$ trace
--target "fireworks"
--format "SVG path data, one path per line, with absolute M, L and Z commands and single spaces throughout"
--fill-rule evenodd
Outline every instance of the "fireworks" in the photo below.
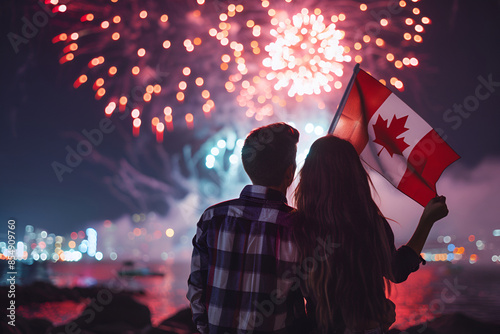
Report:
M 400 1 L 395 9 L 384 3 L 365 4 L 354 1 L 320 1 L 295 2 L 291 0 L 259 1 L 236 3 L 217 1 L 168 2 L 111 0 L 106 6 L 89 1 L 71 0 L 61 4 L 56 0 L 51 0 L 54 10 L 59 10 L 67 25 L 66 31 L 54 37 L 53 42 L 63 44 L 60 62 L 63 66 L 74 64 L 81 68 L 74 81 L 74 88 L 90 86 L 96 99 L 107 101 L 104 111 L 107 116 L 126 111 L 132 116 L 132 134 L 137 136 L 151 125 L 151 130 L 160 143 L 168 132 L 178 129 L 190 129 L 216 121 L 220 124 L 243 121 L 242 114 L 260 121 L 286 109 L 286 118 L 312 106 L 317 110 L 326 109 L 339 99 L 339 91 L 347 80 L 343 76 L 346 67 L 352 67 L 353 62 L 362 63 L 363 68 L 384 79 L 382 83 L 391 85 L 400 90 L 404 89 L 401 71 L 419 65 L 418 60 L 412 52 L 414 47 L 421 43 L 426 24 L 430 24 L 430 19 L 422 15 L 415 1 L 410 2 Z
M 175 127 L 193 128 L 195 119 L 203 125 L 203 118 L 209 118 L 216 107 L 211 95 L 211 81 L 216 80 L 217 76 L 205 77 L 211 66 L 210 61 L 198 62 L 199 53 L 206 53 L 212 47 L 198 10 L 171 2 L 160 6 L 154 1 L 133 1 L 129 2 L 113 0 L 105 6 L 89 1 L 67 1 L 60 25 L 67 26 L 66 31 L 53 37 L 53 43 L 63 44 L 60 61 L 61 65 L 80 69 L 73 86 L 80 89 L 93 89 L 95 99 L 107 101 L 103 111 L 109 118 L 115 113 L 124 113 L 123 117 L 132 116 L 132 132 L 135 137 L 151 125 L 156 139 L 161 143 L 165 131 L 173 131 Z M 57 0 L 52 0 L 52 4 L 57 6 Z
M 225 87 L 228 92 L 236 92 L 238 105 L 246 110 L 246 115 L 259 121 L 280 111 L 279 119 L 299 121 L 304 109 L 309 110 L 313 108 L 319 111 L 337 103 L 340 96 L 333 89 L 340 90 L 349 78 L 343 78 L 345 66 L 352 67 L 351 62 L 362 63 L 363 68 L 382 78 L 382 83 L 391 85 L 400 90 L 404 89 L 401 71 L 418 65 L 418 60 L 413 54 L 413 48 L 421 44 L 425 25 L 430 23 L 430 19 L 423 16 L 417 6 L 418 0 L 410 2 L 400 1 L 397 8 L 389 8 L 387 3 L 380 2 L 369 4 L 352 1 L 333 2 L 329 1 L 316 1 L 296 2 L 289 0 L 267 1 L 263 0 L 236 6 L 231 4 L 223 8 L 214 23 L 218 28 L 211 28 L 209 34 L 220 42 L 229 52 L 222 59 L 221 70 L 230 72 Z M 282 115 L 286 107 L 286 117 Z
M 273 70 L 266 75 L 267 80 L 278 79 L 273 89 L 277 90 L 289 86 L 288 96 L 320 94 L 322 89 L 327 93 L 331 91 L 329 83 L 334 80 L 333 73 L 339 77 L 343 75 L 341 62 L 350 61 L 350 56 L 343 56 L 344 47 L 338 44 L 345 34 L 337 29 L 333 23 L 326 26 L 322 15 L 317 16 L 313 14 L 309 15 L 308 10 L 304 8 L 300 13 L 293 16 L 291 20 L 287 19 L 279 23 L 277 28 L 270 31 L 271 36 L 276 37 L 276 41 L 269 44 L 265 48 L 270 57 L 263 59 L 263 65 Z

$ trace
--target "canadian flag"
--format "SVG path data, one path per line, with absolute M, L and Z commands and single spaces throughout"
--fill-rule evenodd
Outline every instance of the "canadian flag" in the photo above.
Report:
M 435 184 L 446 167 L 460 158 L 439 135 L 415 112 L 385 86 L 361 69 L 357 65 L 350 83 L 342 100 L 329 132 L 352 143 L 363 161 L 369 166 L 381 174 L 398 189 L 424 207 L 431 199 L 437 195 Z

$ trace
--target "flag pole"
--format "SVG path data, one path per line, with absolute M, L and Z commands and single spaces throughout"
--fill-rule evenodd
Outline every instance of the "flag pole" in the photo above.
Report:
M 343 95 L 338 108 L 335 114 L 331 124 L 328 131 L 328 134 L 332 134 L 339 120 L 344 108 L 353 85 L 354 85 L 355 80 L 356 76 L 360 69 L 360 65 L 357 62 L 353 70 L 353 74 Z

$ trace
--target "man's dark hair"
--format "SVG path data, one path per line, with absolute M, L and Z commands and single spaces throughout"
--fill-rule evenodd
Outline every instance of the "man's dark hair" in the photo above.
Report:
M 287 168 L 291 165 L 295 165 L 296 153 L 297 149 L 296 145 L 299 139 L 299 132 L 294 128 L 285 123 L 275 123 L 252 130 L 246 139 L 242 151 L 242 160 L 244 168 L 246 172 L 254 184 L 265 186 L 279 186 L 283 181 Z

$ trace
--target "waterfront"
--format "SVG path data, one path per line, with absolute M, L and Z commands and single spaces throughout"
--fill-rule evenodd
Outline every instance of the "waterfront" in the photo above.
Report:
M 444 314 L 463 313 L 472 318 L 485 322 L 500 323 L 500 270 L 499 266 L 483 266 L 469 265 L 464 267 L 445 263 L 430 263 L 411 275 L 406 282 L 393 286 L 391 298 L 396 304 L 397 319 L 393 327 L 401 329 L 426 322 Z M 122 265 L 115 262 L 79 262 L 77 263 L 48 263 L 44 266 L 36 265 L 21 273 L 31 278 L 44 279 L 60 288 L 89 287 L 114 287 L 119 286 L 121 290 L 134 292 L 134 299 L 148 307 L 151 313 L 151 323 L 157 326 L 162 320 L 189 306 L 185 296 L 190 263 L 184 262 L 157 263 L 146 266 L 153 271 L 164 276 L 121 277 L 117 274 Z M 19 306 L 18 313 L 27 318 L 46 318 L 57 326 L 77 317 L 89 303 L 88 298 L 79 301 L 65 300 Z

